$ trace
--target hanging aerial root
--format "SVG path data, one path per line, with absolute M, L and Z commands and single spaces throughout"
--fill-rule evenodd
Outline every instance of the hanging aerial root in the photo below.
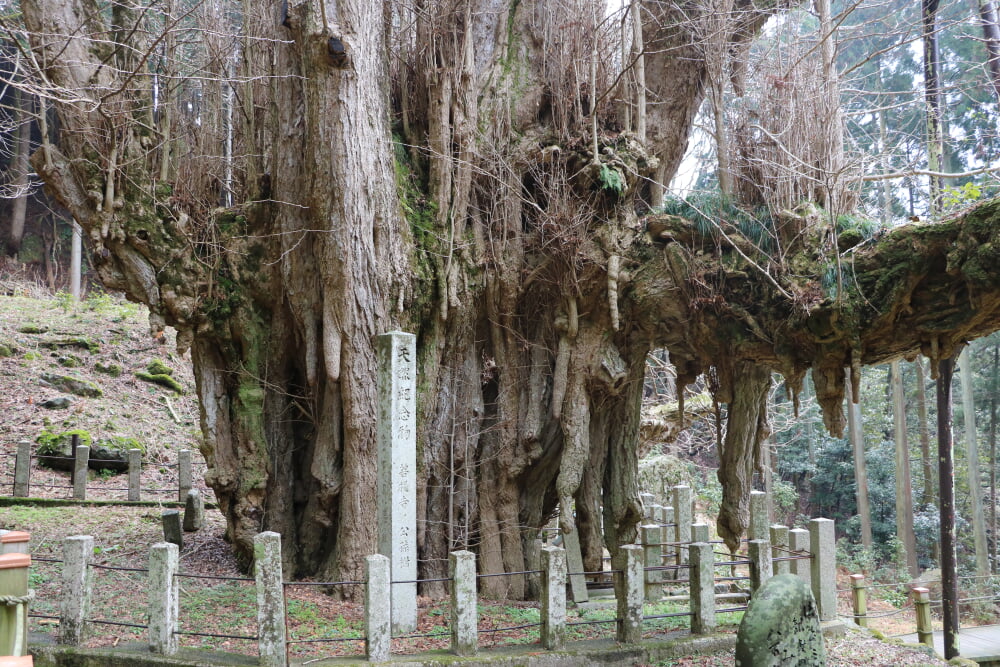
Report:
M 618 331 L 620 327 L 620 317 L 618 305 L 618 282 L 620 275 L 620 257 L 617 255 L 611 255 L 608 259 L 608 266 L 607 270 L 608 280 L 608 296 L 610 316 L 613 330 Z
M 589 400 L 585 386 L 585 373 L 577 367 L 571 375 L 566 397 L 566 405 L 563 410 L 560 424 L 563 434 L 563 450 L 561 455 L 559 472 L 556 482 L 556 489 L 560 502 L 560 530 L 564 533 L 570 532 L 576 527 L 572 510 L 574 497 L 580 487 L 585 467 L 589 463 L 590 447 L 590 417 Z
M 325 306 L 323 316 L 323 348 L 327 378 L 334 383 L 339 380 L 342 345 L 342 338 L 336 323 L 332 307 Z

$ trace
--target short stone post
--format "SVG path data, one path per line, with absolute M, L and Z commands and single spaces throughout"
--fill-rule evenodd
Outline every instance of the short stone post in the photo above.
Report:
M 584 569 L 581 546 L 577 529 L 575 527 L 571 532 L 563 536 L 563 544 L 565 548 L 571 594 L 573 601 L 577 603 L 589 601 L 589 594 L 586 584 L 586 579 L 583 573 Z
M 197 489 L 190 489 L 187 495 L 183 520 L 183 527 L 184 531 L 193 532 L 201 529 L 204 523 L 204 501 L 200 493 Z
M 751 491 L 750 500 L 750 522 L 748 530 L 748 540 L 765 540 L 769 539 L 769 532 L 768 527 L 770 522 L 768 518 L 767 499 L 766 493 L 761 491 Z
M 7 656 L 22 656 L 27 654 L 27 610 L 29 599 L 28 578 L 31 559 L 29 555 L 21 553 L 0 554 L 0 596 L 4 596 L 9 602 L 0 606 L 0 654 Z
M 806 584 L 811 584 L 811 560 L 809 557 L 809 546 L 810 538 L 808 529 L 796 528 L 789 531 L 789 540 L 790 548 L 798 558 L 792 561 L 790 572 L 800 577 Z
M 178 502 L 182 503 L 186 502 L 187 496 L 192 487 L 192 464 L 191 451 L 187 449 L 183 449 L 178 452 Z
M 551 546 L 541 548 L 540 559 L 542 578 L 540 602 L 541 628 L 541 642 L 544 648 L 552 650 L 561 648 L 565 639 L 566 621 L 566 587 L 567 565 L 566 550 Z
M 390 559 L 386 556 L 378 554 L 366 556 L 365 567 L 366 580 L 365 595 L 365 623 L 366 655 L 369 662 L 385 662 L 389 660 L 391 651 L 391 606 L 390 583 Z
M 140 501 L 141 497 L 141 459 L 142 453 L 140 449 L 130 449 L 128 452 L 128 501 Z
M 673 486 L 674 515 L 676 524 L 675 537 L 675 542 L 680 543 L 676 546 L 677 554 L 677 565 L 687 564 L 687 550 L 684 545 L 691 541 L 691 526 L 693 522 L 692 505 L 692 492 L 691 487 L 684 485 Z M 682 571 L 678 569 L 678 578 L 680 580 Z
M 162 542 L 153 545 L 150 552 L 148 570 L 149 618 L 148 631 L 150 650 L 155 653 L 170 655 L 176 653 L 178 646 L 176 631 L 178 626 L 179 602 L 179 583 L 176 576 L 179 568 L 179 548 L 174 544 Z
M 254 558 L 256 586 L 258 637 L 260 664 L 266 667 L 287 667 L 286 637 L 286 617 L 281 550 L 281 537 L 279 533 L 267 530 L 254 536 Z
M 452 652 L 459 656 L 471 656 L 476 654 L 478 646 L 477 580 L 475 555 L 469 551 L 456 551 L 449 554 L 449 575 L 452 579 L 451 604 L 451 644 Z
M 660 543 L 662 532 L 659 526 L 651 524 L 640 526 L 640 531 L 643 549 L 644 561 L 645 601 L 650 602 L 657 602 L 663 597 L 663 576 L 664 570 L 660 569 L 663 565 L 662 553 L 663 549 Z
M 769 540 L 750 540 L 748 544 L 748 558 L 750 562 L 750 581 L 751 589 L 754 593 L 761 588 L 773 575 L 773 566 L 771 558 L 771 546 Z
M 788 548 L 788 536 L 789 530 L 787 526 L 779 525 L 772 525 L 769 530 L 770 534 L 770 540 L 772 547 L 772 557 L 776 559 L 783 559 L 789 557 Z M 790 561 L 786 560 L 780 560 L 773 563 L 773 570 L 775 574 L 788 574 L 791 572 Z
M 811 561 L 811 584 L 819 615 L 821 621 L 836 620 L 836 551 L 834 525 L 834 520 L 822 518 L 815 518 L 809 522 Z
M 929 589 L 921 587 L 914 587 L 911 591 L 915 603 L 918 641 L 933 649 L 934 647 L 929 593 Z
M 853 612 L 855 623 L 861 627 L 868 627 L 865 578 L 863 574 L 850 574 Z
M 672 543 L 676 542 L 676 528 L 674 518 L 674 510 L 672 506 L 667 506 L 662 509 L 663 537 L 662 542 L 664 543 L 663 558 L 664 564 L 676 564 L 677 560 L 678 547 Z M 664 573 L 664 580 L 673 580 L 677 579 L 677 570 L 666 570 Z
M 30 441 L 22 440 L 18 444 L 15 462 L 14 483 L 13 496 L 18 497 L 27 497 L 29 494 L 29 487 L 31 460 L 31 445 Z
M 75 449 L 73 481 L 73 500 L 86 500 L 86 488 L 88 477 L 89 455 L 90 447 L 81 445 Z
M 9 554 L 14 553 L 29 554 L 30 533 L 23 531 L 8 531 L 0 535 L 0 554 Z
M 179 511 L 174 509 L 162 511 L 161 519 L 165 541 L 176 545 L 179 549 L 183 547 L 183 536 L 181 528 L 181 520 Z
M 707 634 L 713 632 L 716 626 L 715 609 L 714 568 L 714 551 L 712 545 L 707 542 L 708 525 L 702 524 L 695 524 L 695 543 L 691 545 L 689 555 L 689 562 L 691 618 L 691 634 Z M 704 534 L 702 534 L 700 527 L 704 527 Z
M 639 496 L 641 504 L 642 504 L 644 521 L 648 522 L 652 522 L 653 518 L 653 509 L 656 499 L 655 495 L 651 493 L 640 493 Z
M 377 393 L 378 401 L 376 433 L 377 459 L 377 541 L 379 553 L 390 558 L 391 581 L 398 582 L 391 585 L 391 619 L 393 633 L 409 633 L 417 628 L 416 587 L 417 565 L 416 540 L 417 536 L 416 513 L 417 494 L 416 427 L 416 335 L 394 331 L 375 337 L 378 361 Z
M 60 643 L 79 646 L 84 635 L 86 619 L 89 614 L 92 590 L 91 586 L 90 565 L 93 555 L 94 540 L 92 536 L 72 536 L 65 539 L 63 546 L 63 581 L 59 627 Z
M 708 524 L 701 523 L 697 523 L 691 525 L 692 539 L 692 543 L 708 543 L 710 540 L 710 528 Z
M 619 584 L 616 588 L 617 608 L 616 642 L 627 644 L 635 644 L 641 642 L 642 632 L 644 587 L 642 547 L 637 545 L 626 545 L 621 547 L 623 564 L 621 573 L 617 580 Z

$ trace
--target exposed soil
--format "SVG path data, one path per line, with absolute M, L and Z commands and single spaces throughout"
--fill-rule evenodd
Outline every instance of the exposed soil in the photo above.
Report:
M 77 305 L 64 297 L 51 298 L 32 284 L 0 276 L 0 349 L 6 346 L 9 356 L 0 356 L 0 496 L 12 494 L 14 454 L 19 440 L 35 441 L 44 429 L 54 433 L 83 428 L 97 442 L 114 436 L 136 438 L 146 446 L 142 479 L 143 499 L 176 501 L 176 462 L 179 449 L 193 450 L 196 485 L 211 503 L 213 497 L 200 478 L 205 466 L 198 449 L 198 412 L 189 360 L 175 356 L 172 331 L 151 337 L 143 308 L 106 295 L 96 295 Z M 145 620 L 144 570 L 150 546 L 162 540 L 161 507 L 85 506 L 56 507 L 21 505 L 0 508 L 0 527 L 31 531 L 33 612 L 32 631 L 56 632 L 58 606 L 63 538 L 86 533 L 95 538 L 93 622 L 87 643 L 95 647 L 143 638 Z M 220 513 L 208 510 L 204 529 L 184 535 L 180 572 L 190 576 L 181 581 L 182 644 L 250 654 L 256 653 L 256 642 L 248 639 L 256 633 L 255 592 L 224 539 L 225 525 Z M 290 640 L 327 639 L 328 643 L 291 643 L 290 656 L 297 659 L 364 654 L 362 606 L 336 599 L 328 586 L 290 585 L 286 588 Z M 944 665 L 921 649 L 888 644 L 861 632 L 829 641 L 830 665 Z M 514 644 L 538 643 L 538 608 L 532 603 L 482 601 L 480 647 Z M 395 640 L 393 650 L 403 654 L 447 647 L 448 603 L 420 597 L 418 634 L 431 636 Z M 45 400 L 70 395 L 39 381 L 45 373 L 74 376 L 97 384 L 103 392 L 99 398 L 74 396 L 68 409 L 42 408 Z M 570 626 L 570 639 L 614 637 L 613 608 L 603 609 L 571 609 L 569 621 L 598 623 Z M 70 498 L 69 474 L 44 468 L 33 462 L 31 477 L 32 497 Z M 87 499 L 125 500 L 125 476 L 91 471 Z M 167 364 L 185 392 L 181 394 L 134 376 L 156 358 Z M 679 658 L 662 665 L 733 665 L 731 651 L 714 655 Z M 686 626 L 686 619 L 669 618 L 646 622 L 646 637 L 669 635 Z M 666 603 L 647 609 L 647 614 L 668 614 L 677 609 Z M 740 615 L 729 613 L 724 631 L 735 632 Z M 98 368 L 120 365 L 122 373 L 115 378 Z

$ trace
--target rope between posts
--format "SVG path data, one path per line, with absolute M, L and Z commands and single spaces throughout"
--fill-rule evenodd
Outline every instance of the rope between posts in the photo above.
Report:
M 0 595 L 0 605 L 9 606 L 16 606 L 21 604 L 30 603 L 35 597 L 35 591 L 32 589 L 27 592 L 27 594 L 22 596 L 8 595 Z

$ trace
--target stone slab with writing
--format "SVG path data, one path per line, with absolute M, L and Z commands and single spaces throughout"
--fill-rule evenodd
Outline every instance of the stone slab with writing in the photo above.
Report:
M 736 646 L 736 667 L 826 667 L 826 656 L 823 636 L 815 601 L 809 586 L 795 575 L 785 574 L 770 578 L 752 598 L 738 630 Z

